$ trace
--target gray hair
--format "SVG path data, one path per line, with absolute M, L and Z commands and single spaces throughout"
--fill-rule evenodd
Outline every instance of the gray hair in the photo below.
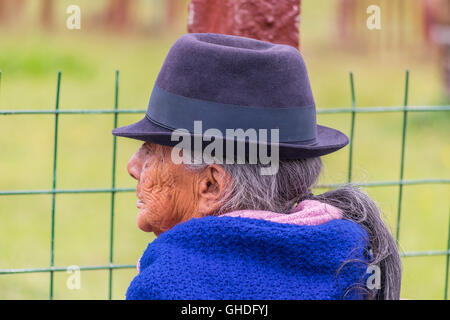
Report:
M 247 209 L 264 210 L 283 213 L 287 213 L 297 203 L 306 199 L 317 200 L 338 207 L 343 211 L 344 219 L 358 223 L 369 234 L 369 242 L 372 259 L 370 265 L 379 266 L 381 273 L 381 288 L 370 290 L 366 288 L 352 288 L 366 291 L 366 299 L 399 299 L 400 295 L 402 266 L 396 242 L 389 231 L 381 216 L 381 211 L 369 195 L 354 185 L 350 184 L 345 185 L 319 195 L 312 195 L 311 190 L 316 183 L 322 168 L 322 162 L 320 157 L 297 160 L 280 160 L 278 173 L 274 175 L 260 175 L 261 164 L 225 164 L 221 165 L 230 176 L 231 180 L 219 210 L 214 214 L 218 215 L 228 212 Z M 197 171 L 205 169 L 208 165 L 204 164 L 192 165 L 186 165 L 189 169 Z M 341 268 L 347 263 L 352 262 L 347 260 Z

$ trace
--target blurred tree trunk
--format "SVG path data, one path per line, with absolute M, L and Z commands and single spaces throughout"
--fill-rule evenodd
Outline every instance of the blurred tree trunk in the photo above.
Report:
M 425 23 L 427 34 L 427 39 L 438 47 L 439 55 L 439 63 L 442 71 L 446 93 L 448 99 L 450 99 L 450 0 L 436 0 L 432 1 L 428 0 L 423 2 L 425 14 Z
M 299 30 L 300 8 L 300 0 L 192 0 L 189 5 L 189 12 L 188 31 L 194 33 L 204 33 L 208 32 L 243 36 L 275 43 L 286 44 L 299 48 Z
M 166 20 L 169 27 L 175 27 L 180 21 L 180 15 L 183 11 L 186 1 L 184 0 L 166 0 Z
M 5 24 L 7 15 L 7 11 L 6 7 L 5 0 L 0 0 L 0 22 L 1 24 Z
M 45 28 L 50 28 L 53 24 L 53 9 L 54 5 L 53 0 L 42 0 L 41 9 L 41 16 L 40 14 L 41 25 Z
M 130 14 L 131 0 L 110 0 L 108 3 L 108 7 L 106 11 L 106 17 L 105 19 L 106 25 L 115 29 L 124 29 L 130 26 L 131 21 L 130 18 Z
M 5 24 L 10 22 L 13 21 L 15 22 L 19 20 L 23 12 L 24 0 L 0 0 L 0 24 Z

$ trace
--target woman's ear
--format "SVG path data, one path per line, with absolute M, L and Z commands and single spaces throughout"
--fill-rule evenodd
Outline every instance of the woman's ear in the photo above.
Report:
M 198 186 L 198 211 L 200 216 L 204 216 L 211 215 L 219 209 L 224 196 L 226 192 L 226 188 L 229 182 L 229 176 L 222 166 L 215 164 L 211 164 L 200 174 Z

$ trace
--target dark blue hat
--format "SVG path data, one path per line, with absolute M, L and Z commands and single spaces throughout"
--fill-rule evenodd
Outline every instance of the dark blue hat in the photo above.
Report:
M 193 133 L 194 120 L 202 120 L 202 129 L 216 128 L 225 134 L 225 129 L 279 129 L 279 159 L 297 159 L 321 156 L 335 151 L 348 144 L 348 137 L 340 131 L 316 124 L 316 114 L 315 105 L 304 61 L 298 50 L 290 46 L 275 44 L 243 37 L 209 33 L 195 34 L 191 33 L 181 36 L 171 48 L 160 71 L 152 92 L 146 116 L 136 123 L 112 130 L 114 135 L 152 142 L 173 147 L 179 141 L 171 141 L 171 135 L 174 129 L 183 128 Z

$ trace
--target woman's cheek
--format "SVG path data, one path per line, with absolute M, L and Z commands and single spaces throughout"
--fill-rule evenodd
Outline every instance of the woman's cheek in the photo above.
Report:
M 167 228 L 168 221 L 172 220 L 173 212 L 172 207 L 172 203 L 168 199 L 166 192 L 159 192 L 157 187 L 152 192 L 145 194 L 144 200 L 145 206 L 140 209 L 137 217 L 137 221 L 138 227 L 142 230 L 146 232 L 155 232 L 155 234 L 159 233 Z

